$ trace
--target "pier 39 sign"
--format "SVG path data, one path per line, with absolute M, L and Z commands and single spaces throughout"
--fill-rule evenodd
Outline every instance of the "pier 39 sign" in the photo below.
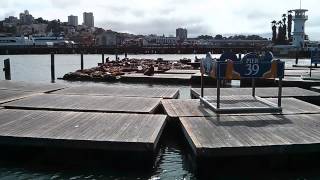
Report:
M 230 80 L 234 79 L 253 78 L 283 78 L 284 74 L 284 62 L 277 60 L 273 60 L 273 56 L 269 54 L 262 56 L 257 55 L 259 54 L 254 53 L 250 53 L 245 55 L 242 60 L 236 59 L 230 60 L 232 59 L 220 59 L 220 61 L 216 61 L 212 67 L 212 71 L 209 75 L 214 78 L 219 79 L 223 79 Z M 202 64 L 205 66 L 206 64 Z

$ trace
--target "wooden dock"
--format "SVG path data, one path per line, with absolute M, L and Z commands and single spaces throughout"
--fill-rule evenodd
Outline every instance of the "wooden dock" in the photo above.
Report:
M 314 86 L 316 87 L 311 87 L 311 90 L 316 92 L 320 92 L 320 86 Z
M 195 74 L 200 72 L 200 70 L 191 70 L 177 69 L 170 69 L 170 70 L 163 72 L 166 74 Z
M 294 77 L 286 76 L 283 80 L 282 82 L 283 86 L 290 87 L 299 87 L 309 89 L 313 86 L 320 86 L 320 81 L 318 80 L 304 80 L 300 77 Z M 278 80 L 275 81 L 278 83 Z
M 11 90 L 20 91 L 31 92 L 46 93 L 62 89 L 67 87 L 64 85 L 62 85 L 50 83 L 34 83 L 15 81 L 11 81 L 1 80 L 0 83 L 0 89 L 3 90 Z
M 320 114 L 312 114 L 306 115 L 302 114 L 300 115 L 267 115 L 245 116 L 230 116 L 208 117 L 181 117 L 180 119 L 184 133 L 192 148 L 195 155 L 203 157 L 224 157 L 241 156 L 245 155 L 250 156 L 273 154 L 284 154 L 297 153 L 320 152 Z
M 1 104 L 15 100 L 21 99 L 27 97 L 34 95 L 36 93 L 32 92 L 19 91 L 11 90 L 0 90 L 0 104 Z
M 169 84 L 167 83 L 182 84 L 188 84 L 190 83 L 192 74 L 155 74 L 152 76 L 148 76 L 141 74 L 136 73 L 132 74 L 129 74 L 121 76 L 120 81 L 123 82 L 130 82 L 139 83 L 137 82 L 144 83 L 164 83 Z
M 320 98 L 320 93 L 300 88 L 296 87 L 283 87 L 282 96 L 283 97 L 305 98 L 316 98 L 316 99 Z M 221 96 L 229 96 L 233 95 L 237 96 L 242 95 L 251 95 L 252 93 L 252 88 L 222 88 L 221 91 Z M 270 87 L 268 88 L 256 88 L 256 95 L 260 97 L 267 98 L 274 98 L 278 96 L 278 88 L 276 87 Z M 216 88 L 205 88 L 204 91 L 204 96 L 216 96 Z M 191 91 L 191 95 L 194 99 L 199 97 L 201 93 L 201 89 L 199 88 L 192 88 Z
M 173 100 L 162 100 L 161 102 L 167 115 L 171 118 L 188 117 L 214 117 L 218 115 L 211 110 L 203 105 L 200 104 L 200 100 L 198 99 L 183 100 L 181 99 L 175 99 Z M 285 115 L 296 114 L 320 114 L 320 107 L 300 100 L 293 98 L 283 98 L 282 101 L 283 112 L 281 114 Z M 266 100 L 267 100 L 276 104 L 277 104 L 277 98 L 266 98 Z M 236 115 L 246 116 L 249 115 L 256 115 L 254 114 L 233 114 Z M 249 102 L 244 102 L 244 104 L 245 104 Z
M 66 88 L 58 91 L 52 92 L 56 94 L 73 95 L 85 95 L 104 96 L 125 97 L 140 97 L 155 98 L 174 99 L 178 98 L 179 94 L 179 89 L 175 88 L 151 88 L 145 87 L 147 88 L 140 87 L 116 86 L 110 86 L 104 85 L 106 86 L 77 86 Z
M 0 143 L 6 145 L 11 144 L 15 145 L 28 146 L 51 147 L 90 149 L 95 149 L 120 151 L 131 151 L 154 152 L 157 146 L 166 122 L 166 115 L 121 114 L 93 113 L 71 112 L 43 111 L 23 110 L 10 110 L 0 109 Z
M 3 107 L 13 109 L 51 110 L 68 111 L 94 112 L 117 113 L 156 113 L 157 109 L 160 104 L 160 98 L 148 98 L 126 97 L 98 96 L 65 95 L 46 94 L 41 94 L 8 103 L 2 104 Z

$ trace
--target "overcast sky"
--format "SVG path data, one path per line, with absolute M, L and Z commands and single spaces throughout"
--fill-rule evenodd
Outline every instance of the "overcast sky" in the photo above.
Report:
M 199 0 L 0 0 L 0 19 L 12 15 L 18 16 L 19 13 L 27 8 L 34 17 L 42 17 L 49 20 L 56 19 L 63 21 L 67 21 L 67 16 L 72 14 L 79 16 L 79 23 L 82 23 L 82 12 L 93 12 L 95 17 L 95 26 L 106 29 L 137 34 L 156 34 L 175 35 L 175 29 L 178 27 L 188 28 L 189 38 L 203 34 L 215 35 L 219 33 L 224 34 L 256 34 L 263 35 L 270 34 L 271 28 L 270 22 L 273 20 L 280 20 L 282 14 L 287 12 L 287 10 L 299 8 L 300 4 L 299 0 Z M 302 0 L 302 8 L 309 9 L 309 19 L 306 26 L 306 31 L 312 40 L 320 40 L 320 21 L 319 0 Z

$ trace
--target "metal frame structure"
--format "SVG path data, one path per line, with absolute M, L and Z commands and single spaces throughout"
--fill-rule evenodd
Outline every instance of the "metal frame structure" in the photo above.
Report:
M 222 79 L 221 79 L 217 77 L 217 91 L 216 96 L 217 94 L 216 104 L 210 103 L 208 99 L 204 97 L 204 82 L 203 77 L 204 79 L 204 74 L 205 73 L 201 72 L 201 91 L 200 102 L 208 107 L 212 110 L 217 113 L 225 114 L 226 113 L 278 113 L 282 112 L 282 77 L 279 77 L 278 86 L 278 103 L 276 104 L 273 103 L 257 96 L 256 95 L 256 87 L 255 78 L 251 78 L 252 80 L 252 95 L 254 99 L 270 107 L 221 107 L 221 87 Z

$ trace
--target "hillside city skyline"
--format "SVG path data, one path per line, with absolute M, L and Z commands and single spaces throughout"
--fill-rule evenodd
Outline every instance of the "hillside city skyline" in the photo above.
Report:
M 19 13 L 27 9 L 36 17 L 42 17 L 49 20 L 59 19 L 63 22 L 67 21 L 70 14 L 78 16 L 80 21 L 83 12 L 93 12 L 95 19 L 95 26 L 116 31 L 137 34 L 156 34 L 169 36 L 175 34 L 175 29 L 179 27 L 187 28 L 190 37 L 194 37 L 205 34 L 211 35 L 222 34 L 227 36 L 237 34 L 255 34 L 270 38 L 271 36 L 271 21 L 280 18 L 282 14 L 287 12 L 287 10 L 299 8 L 299 1 L 282 1 L 280 2 L 273 0 L 266 2 L 256 2 L 252 0 L 244 0 L 238 1 L 228 0 L 223 2 L 204 0 L 198 2 L 194 2 L 190 0 L 182 1 L 165 0 L 148 2 L 143 0 L 127 1 L 127 0 L 119 2 L 112 0 L 104 2 L 94 0 L 90 1 L 66 1 L 59 0 L 55 1 L 45 0 L 40 4 L 35 0 L 28 1 L 28 4 L 15 0 L 3 0 L 0 9 L 0 20 L 10 15 L 18 16 Z M 306 24 L 306 32 L 309 36 L 311 40 L 320 40 L 320 30 L 319 12 L 313 10 L 315 6 L 319 3 L 315 0 L 304 0 L 302 3 L 302 8 L 309 9 L 309 19 Z

